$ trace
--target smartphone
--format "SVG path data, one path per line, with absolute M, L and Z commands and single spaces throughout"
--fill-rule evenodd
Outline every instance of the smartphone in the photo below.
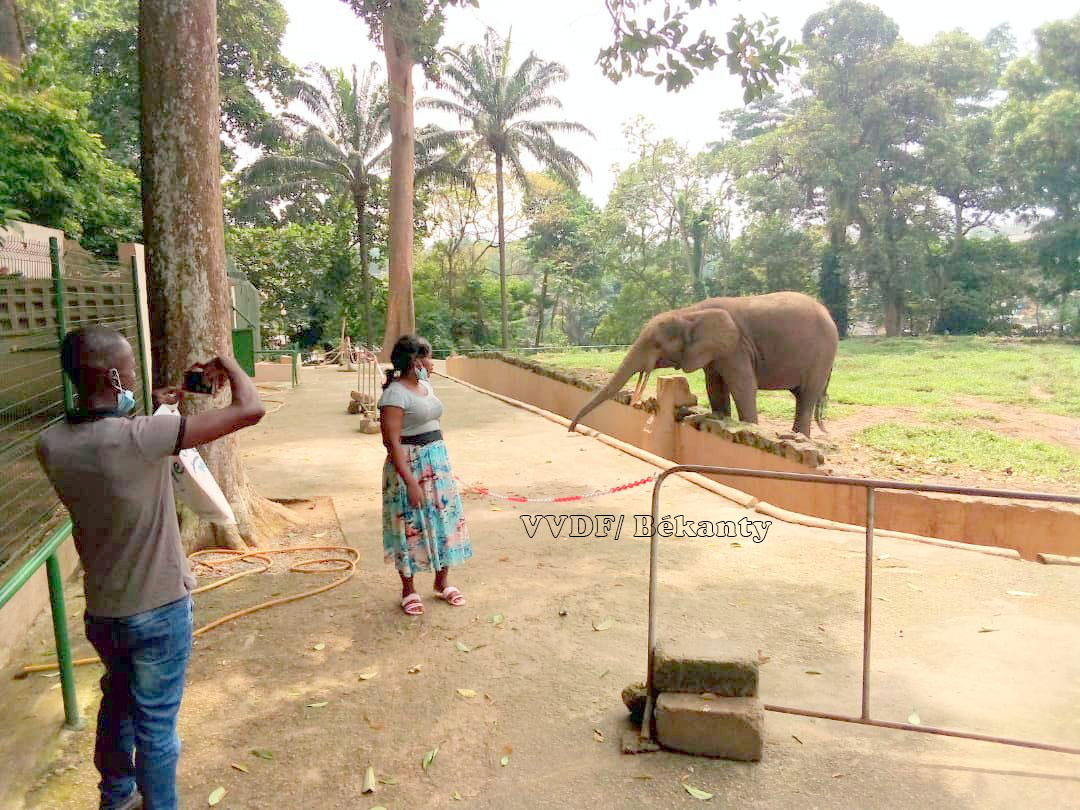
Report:
M 214 394 L 216 391 L 216 387 L 204 370 L 190 370 L 185 373 L 184 380 L 183 389 L 188 392 L 198 394 Z

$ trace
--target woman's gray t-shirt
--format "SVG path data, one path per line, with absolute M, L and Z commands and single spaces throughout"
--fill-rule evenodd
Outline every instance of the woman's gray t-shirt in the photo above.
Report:
M 401 436 L 413 436 L 441 429 L 438 419 L 442 416 L 443 407 L 429 382 L 421 380 L 420 384 L 428 391 L 427 396 L 422 396 L 413 392 L 400 382 L 394 382 L 384 390 L 377 407 L 393 406 L 402 408 L 404 412 Z

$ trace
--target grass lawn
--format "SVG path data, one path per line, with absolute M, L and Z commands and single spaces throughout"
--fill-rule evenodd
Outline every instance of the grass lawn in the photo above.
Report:
M 998 414 L 1037 411 L 1080 418 L 1080 345 L 974 337 L 935 337 L 927 338 L 855 338 L 841 342 L 829 390 L 827 421 L 871 413 L 876 408 L 907 407 L 916 414 L 911 424 L 877 424 L 855 432 L 848 440 L 891 456 L 898 466 L 929 472 L 946 467 L 999 471 L 1011 467 L 1015 473 L 1036 480 L 1080 481 L 1080 452 L 1054 443 L 998 435 L 992 430 Z M 624 354 L 619 351 L 570 351 L 539 354 L 529 358 L 556 368 L 614 371 Z M 759 411 L 764 419 L 793 419 L 794 399 L 788 392 L 759 392 Z M 975 397 L 1002 406 L 981 411 L 955 403 L 957 397 Z M 707 404 L 703 372 L 686 375 L 702 404 Z M 665 369 L 658 374 L 681 373 Z

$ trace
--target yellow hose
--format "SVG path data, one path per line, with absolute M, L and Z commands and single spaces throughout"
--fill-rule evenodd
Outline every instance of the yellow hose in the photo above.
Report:
M 296 594 L 267 601 L 226 615 L 195 630 L 192 637 L 198 637 L 228 622 L 259 611 L 307 598 L 330 590 L 343 584 L 354 576 L 359 556 L 357 549 L 347 546 L 299 546 L 279 549 L 257 550 L 247 552 L 227 549 L 206 549 L 192 553 L 189 558 L 195 561 L 199 557 L 212 554 L 225 555 L 226 560 L 198 563 L 214 570 L 220 570 L 222 564 L 243 561 L 257 561 L 263 563 L 261 567 L 236 573 L 195 589 L 191 595 L 198 594 L 224 586 L 249 575 L 263 573 L 271 567 L 270 555 L 315 551 L 326 551 L 347 553 L 350 558 L 332 557 L 301 561 L 290 566 L 289 571 L 299 573 L 319 573 L 341 571 L 347 572 L 344 576 L 323 586 Z M 57 662 L 24 666 L 16 675 L 16 679 L 24 678 L 33 673 L 56 671 L 59 667 Z M 101 662 L 98 656 L 73 660 L 73 666 L 82 666 Z M 331 562 L 335 567 L 309 571 L 309 566 L 318 565 Z

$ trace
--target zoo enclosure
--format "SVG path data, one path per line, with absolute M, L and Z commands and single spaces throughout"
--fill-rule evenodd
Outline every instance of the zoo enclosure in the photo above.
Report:
M 70 536 L 71 525 L 35 455 L 36 440 L 43 430 L 62 421 L 74 405 L 71 385 L 60 369 L 59 346 L 68 329 L 101 324 L 122 333 L 133 345 L 139 359 L 135 392 L 137 407 L 149 414 L 151 405 L 150 383 L 145 368 L 143 294 L 134 256 L 129 265 L 78 254 L 62 254 L 57 238 L 47 243 L 0 244 L 0 267 L 19 268 L 20 276 L 0 277 L 0 460 L 5 474 L 0 486 L 0 610 L 44 564 L 46 568 L 67 725 L 79 724 L 58 550 Z
M 945 494 L 1080 504 L 1080 497 L 1048 493 L 916 484 L 886 480 L 828 476 L 703 465 L 677 465 L 660 472 L 655 481 L 651 504 L 652 531 L 650 545 L 648 610 L 647 699 L 641 729 L 642 737 L 650 737 L 655 698 L 653 674 L 655 653 L 658 558 L 658 522 L 661 487 L 668 476 L 682 472 L 856 486 L 866 490 L 863 622 L 861 677 L 861 711 L 858 717 L 794 707 L 765 704 L 764 708 L 769 711 L 858 724 L 1018 746 L 1063 753 L 1080 754 L 1080 748 L 927 726 L 872 719 L 870 712 L 870 681 L 869 672 L 872 634 L 873 556 L 875 509 L 875 491 L 879 489 L 930 492 Z

